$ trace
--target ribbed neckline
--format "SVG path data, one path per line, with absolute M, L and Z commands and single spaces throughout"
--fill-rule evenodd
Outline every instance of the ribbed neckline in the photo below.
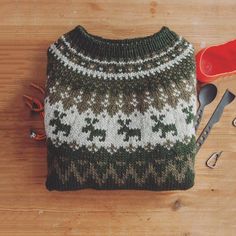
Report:
M 119 59 L 122 58 L 142 58 L 147 56 L 153 53 L 165 50 L 169 46 L 173 45 L 179 38 L 178 34 L 171 30 L 167 26 L 163 26 L 160 30 L 152 34 L 144 36 L 129 38 L 117 39 L 113 39 L 107 38 L 93 34 L 89 32 L 81 25 L 77 25 L 76 27 L 67 34 L 69 36 L 71 44 L 75 49 L 84 53 L 92 56 L 95 58 Z

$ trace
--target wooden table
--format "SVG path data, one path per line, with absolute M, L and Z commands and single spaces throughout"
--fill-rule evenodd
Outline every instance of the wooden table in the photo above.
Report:
M 119 38 L 141 36 L 147 35 L 158 31 L 162 25 L 166 25 L 193 43 L 196 51 L 203 47 L 214 44 L 219 44 L 235 38 L 236 4 L 234 0 L 215 1 L 211 0 L 184 0 L 146 1 L 142 0 L 118 1 L 12 1 L 2 0 L 0 10 L 0 136 L 0 235 L 6 236 L 17 235 L 27 236 L 50 235 L 122 236 L 171 235 L 236 235 L 236 130 L 231 123 L 236 116 L 236 101 L 226 107 L 222 119 L 213 129 L 205 144 L 197 155 L 196 166 L 196 179 L 195 186 L 187 191 L 156 192 L 131 190 L 98 191 L 90 189 L 72 192 L 48 192 L 44 185 L 46 174 L 46 148 L 44 142 L 37 142 L 29 138 L 29 127 L 42 128 L 42 122 L 38 116 L 33 116 L 23 101 L 22 95 L 35 92 L 29 86 L 31 82 L 44 85 L 46 77 L 46 48 L 58 37 L 65 32 L 80 24 L 87 28 L 89 32 L 109 38 Z M 203 128 L 227 87 L 236 94 L 236 75 L 215 81 L 219 92 L 214 102 L 207 107 L 199 131 Z M 222 150 L 224 150 L 217 164 L 217 168 L 212 170 L 205 166 L 205 161 L 212 152 Z

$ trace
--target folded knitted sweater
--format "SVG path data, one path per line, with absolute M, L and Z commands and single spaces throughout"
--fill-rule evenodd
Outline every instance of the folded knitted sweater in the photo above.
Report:
M 195 139 L 195 130 L 194 125 L 196 113 L 196 80 L 194 50 L 193 45 L 180 35 L 164 26 L 154 34 L 136 38 L 110 39 L 89 33 L 83 26 L 79 25 L 62 35 L 47 48 L 47 74 L 44 103 L 45 113 L 44 123 L 46 132 L 48 175 L 45 183 L 48 190 L 75 190 L 87 188 L 102 189 L 126 189 L 167 190 L 188 189 L 194 185 Z

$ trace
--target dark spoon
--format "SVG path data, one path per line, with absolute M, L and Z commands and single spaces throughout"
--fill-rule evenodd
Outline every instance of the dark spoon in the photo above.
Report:
M 217 94 L 217 87 L 213 84 L 208 84 L 204 86 L 200 90 L 198 98 L 199 102 L 199 105 L 196 116 L 195 130 L 197 130 L 198 127 L 200 123 L 203 113 L 205 106 L 211 103 L 215 98 Z

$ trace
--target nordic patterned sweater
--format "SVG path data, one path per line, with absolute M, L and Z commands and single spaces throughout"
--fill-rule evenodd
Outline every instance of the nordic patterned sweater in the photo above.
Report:
M 83 26 L 79 25 L 62 35 L 47 48 L 47 76 L 44 101 L 45 114 L 44 123 L 46 132 L 48 173 L 45 185 L 48 190 L 77 190 L 86 188 L 101 189 L 111 189 L 180 190 L 188 189 L 194 185 L 195 141 L 195 130 L 194 125 L 196 113 L 196 80 L 194 50 L 193 45 L 182 36 L 164 26 L 154 34 L 136 38 L 110 39 L 89 33 Z

